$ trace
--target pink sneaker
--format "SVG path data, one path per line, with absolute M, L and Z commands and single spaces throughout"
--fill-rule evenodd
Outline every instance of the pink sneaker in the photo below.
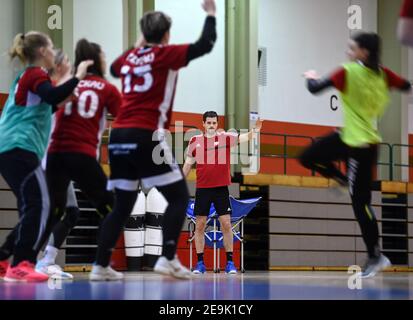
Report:
M 9 269 L 9 264 L 8 260 L 2 260 L 4 261 L 0 261 L 0 278 L 4 278 L 6 274 L 8 267 Z
M 27 261 L 24 261 L 20 263 L 15 267 L 9 266 L 5 275 L 4 280 L 8 282 L 45 282 L 50 278 L 46 275 L 41 273 L 36 272 L 34 264 Z

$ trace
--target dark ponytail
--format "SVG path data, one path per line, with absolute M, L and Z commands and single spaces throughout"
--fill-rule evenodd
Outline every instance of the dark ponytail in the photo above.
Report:
M 366 66 L 372 69 L 377 72 L 380 72 L 381 56 L 381 40 L 380 36 L 375 33 L 357 33 L 352 39 L 357 43 L 360 48 L 365 49 L 369 52 L 368 62 L 367 60 Z
M 90 42 L 86 39 L 82 39 L 77 42 L 75 53 L 75 74 L 79 65 L 83 61 L 87 60 L 91 60 L 95 63 L 89 67 L 87 72 L 104 78 L 104 72 L 103 67 L 101 63 L 101 56 L 102 50 L 99 44 Z

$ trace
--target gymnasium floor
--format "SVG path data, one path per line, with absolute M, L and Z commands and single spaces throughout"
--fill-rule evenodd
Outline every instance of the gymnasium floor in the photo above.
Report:
M 151 273 L 127 273 L 125 282 L 109 283 L 90 283 L 87 279 L 87 274 L 77 273 L 73 282 L 33 284 L 19 284 L 0 282 L 0 300 L 145 300 L 227 300 L 371 300 L 413 300 L 413 273 L 387 273 L 380 275 L 373 279 L 363 280 L 361 290 L 349 290 L 348 285 L 348 275 L 344 272 L 249 272 L 243 275 L 228 276 L 224 274 L 208 274 L 189 281 L 178 281 Z

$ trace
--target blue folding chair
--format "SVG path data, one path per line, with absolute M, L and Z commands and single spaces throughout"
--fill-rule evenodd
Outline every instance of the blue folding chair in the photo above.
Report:
M 241 272 L 245 273 L 244 264 L 244 220 L 247 216 L 256 206 L 262 197 L 244 200 L 238 200 L 231 196 L 230 197 L 230 202 L 232 210 L 231 220 L 232 230 L 234 237 L 234 242 L 240 241 L 241 247 Z M 215 274 L 220 271 L 219 266 L 220 265 L 219 258 L 219 250 L 224 247 L 223 240 L 223 236 L 221 231 L 219 231 L 219 225 L 218 216 L 212 203 L 207 220 L 207 225 L 212 227 L 212 231 L 205 232 L 205 244 L 210 247 L 213 247 L 214 251 L 214 261 L 213 266 Z M 189 243 L 190 241 L 190 267 L 192 271 L 192 243 L 194 239 L 194 235 L 196 222 L 196 218 L 194 215 L 194 201 L 191 201 L 187 210 L 187 216 L 190 220 L 189 228 L 190 236 Z M 240 230 L 237 231 L 238 226 Z

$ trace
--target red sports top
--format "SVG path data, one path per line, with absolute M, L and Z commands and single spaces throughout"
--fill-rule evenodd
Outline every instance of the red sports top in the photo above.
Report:
M 56 113 L 56 120 L 48 152 L 50 153 L 63 152 L 70 152 L 83 153 L 92 157 L 96 158 L 100 144 L 102 135 L 106 127 L 106 116 L 108 112 L 114 116 L 117 115 L 121 101 L 121 96 L 116 87 L 104 79 L 94 75 L 87 75 L 84 80 L 79 82 L 70 101 L 65 103 Z
M 190 156 L 196 160 L 196 173 L 197 177 L 196 186 L 198 188 L 211 188 L 227 186 L 231 185 L 231 175 L 230 171 L 231 161 L 231 149 L 238 141 L 238 134 L 224 133 L 218 133 L 214 138 L 207 138 L 203 135 L 194 136 L 190 141 L 188 149 L 188 156 Z
M 413 18 L 413 0 L 404 0 L 404 1 L 401 12 L 401 17 L 408 18 Z
M 138 128 L 154 131 L 158 129 L 168 129 L 170 124 L 171 116 L 173 105 L 178 74 L 179 69 L 186 66 L 188 62 L 187 57 L 189 45 L 168 45 L 166 46 L 158 46 L 147 48 L 135 48 L 130 50 L 125 53 L 114 62 L 111 68 L 112 73 L 122 79 L 122 87 L 123 94 L 122 105 L 117 118 L 113 126 L 115 128 Z
M 36 105 L 40 103 L 42 99 L 37 94 L 37 89 L 39 85 L 45 82 L 52 82 L 46 70 L 40 67 L 28 67 L 20 79 L 16 90 L 15 97 L 15 101 L 16 105 L 23 106 L 31 106 Z
M 401 87 L 402 89 L 405 84 L 405 80 L 389 69 L 385 67 L 382 67 L 386 75 L 387 84 L 389 88 L 389 89 L 396 88 L 400 89 Z M 342 92 L 345 90 L 346 82 L 346 70 L 342 67 L 341 67 L 335 71 L 330 77 L 334 84 L 334 87 L 338 90 Z

